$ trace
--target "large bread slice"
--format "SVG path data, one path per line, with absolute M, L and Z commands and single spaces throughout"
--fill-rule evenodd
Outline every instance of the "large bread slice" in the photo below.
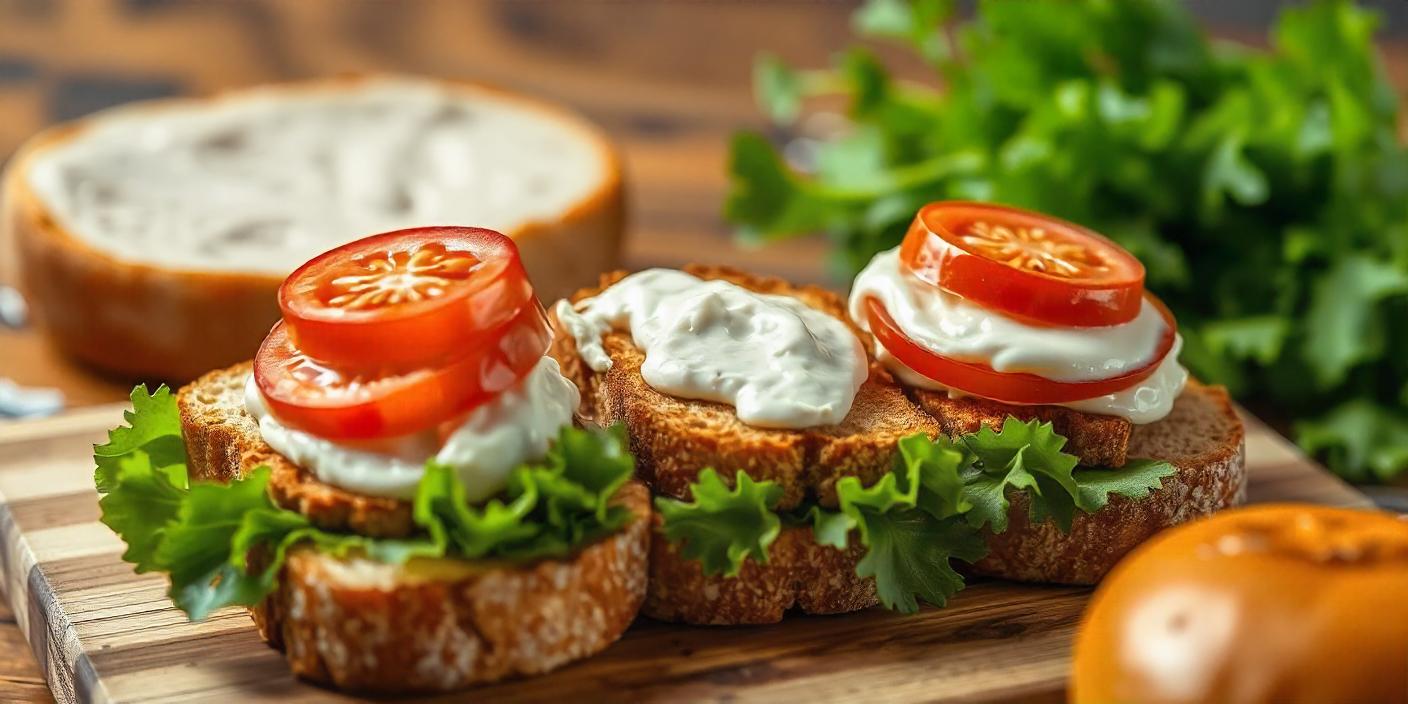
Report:
M 940 431 L 934 419 L 916 407 L 881 367 L 872 363 L 869 378 L 861 387 L 849 414 L 840 424 L 797 430 L 762 429 L 741 423 L 729 405 L 677 398 L 658 392 L 645 383 L 639 371 L 645 357 L 633 344 L 629 333 L 613 332 L 606 335 L 603 343 L 614 364 L 610 370 L 597 374 L 578 357 L 574 340 L 556 325 L 557 332 L 551 353 L 563 368 L 563 374 L 576 383 L 583 394 L 582 417 L 605 427 L 620 422 L 626 425 L 640 478 L 657 493 L 687 500 L 689 485 L 704 468 L 713 467 L 728 479 L 740 468 L 755 479 L 778 482 L 784 492 L 779 509 L 793 508 L 811 495 L 827 506 L 835 506 L 834 483 L 843 476 L 858 476 L 867 485 L 889 470 L 898 439 L 917 432 L 933 435 Z M 843 302 L 834 294 L 818 287 L 795 287 L 777 278 L 757 276 L 722 267 L 687 266 L 684 270 L 701 278 L 727 280 L 757 292 L 791 295 L 814 307 L 848 323 Z M 572 301 L 589 297 L 627 275 L 624 271 L 603 276 L 601 286 L 577 292 Z
M 973 567 L 975 573 L 1023 581 L 1083 584 L 1096 584 L 1126 553 L 1164 528 L 1188 522 L 1245 501 L 1246 484 L 1244 429 L 1224 388 L 1206 386 L 1191 380 L 1168 417 L 1153 424 L 1133 426 L 1128 451 L 1130 458 L 1153 458 L 1171 462 L 1179 471 L 1163 480 L 1162 488 L 1139 500 L 1113 495 L 1108 505 L 1093 515 L 1077 515 L 1069 534 L 1063 533 L 1052 523 L 1030 524 L 1025 493 L 1012 494 L 1009 528 L 1003 534 L 988 534 L 989 555 Z
M 317 249 L 300 254 L 275 247 L 250 251 L 247 256 L 265 258 L 260 269 L 188 264 L 162 264 L 158 245 L 135 246 L 94 223 L 76 224 L 34 181 L 36 166 L 97 130 L 122 128 L 133 132 L 132 144 L 150 143 L 139 131 L 155 116 L 207 114 L 217 108 L 316 95 L 352 94 L 377 81 L 431 86 L 459 99 L 468 111 L 487 105 L 520 111 L 524 118 L 551 125 L 560 137 L 599 156 L 599 171 L 577 201 L 548 216 L 526 210 L 499 223 L 450 221 L 427 212 L 396 226 L 443 224 L 496 225 L 516 240 L 527 269 L 545 300 L 567 294 L 616 265 L 624 214 L 620 159 L 603 133 L 581 117 L 560 107 L 479 85 L 404 77 L 366 76 L 266 86 L 198 99 L 171 99 L 120 107 L 50 129 L 30 139 L 9 162 L 0 197 L 0 280 L 20 283 L 42 327 L 62 352 L 103 370 L 142 380 L 183 381 L 249 357 L 277 318 L 276 292 L 284 276 L 319 249 L 327 249 L 387 227 L 380 223 L 349 224 L 346 232 L 318 233 Z M 224 200 L 233 168 L 217 169 L 221 148 L 239 148 L 238 134 L 232 139 L 212 138 L 212 149 L 198 153 L 211 179 L 211 199 Z M 495 166 L 473 148 L 459 158 L 475 173 L 493 173 Z M 286 175 L 305 172 L 316 178 L 328 164 L 283 162 Z M 445 188 L 487 189 L 489 185 L 473 180 L 464 186 L 447 176 Z M 356 175 L 367 182 L 387 169 L 371 165 Z M 133 213 L 118 211 L 113 221 L 131 222 Z M 79 162 L 57 182 L 83 172 Z M 187 179 L 190 188 L 199 189 L 206 179 Z M 301 242 L 314 235 L 301 231 L 290 241 Z M 270 183 L 268 192 L 280 193 L 279 183 Z M 438 178 L 425 166 L 424 180 Z M 406 161 L 397 168 L 421 168 Z M 259 233 L 246 236 L 257 245 Z M 341 190 L 329 185 L 329 197 Z M 112 198 L 99 192 L 92 199 Z
M 384 692 L 443 691 L 510 677 L 540 673 L 600 651 L 620 637 L 637 613 L 646 592 L 650 505 L 649 491 L 633 481 L 617 497 L 636 517 L 627 527 L 564 560 L 544 560 L 524 567 L 489 560 L 414 560 L 401 567 L 353 557 L 339 560 L 305 547 L 291 552 L 276 591 L 250 612 L 269 644 L 284 651 L 295 674 L 342 688 Z M 260 437 L 256 423 L 243 409 L 243 388 L 251 366 L 247 363 L 210 373 L 178 391 L 178 404 L 192 478 L 227 482 L 262 464 L 271 467 L 270 495 L 283 507 L 301 512 L 322 528 L 382 537 L 408 535 L 414 530 L 408 502 L 358 495 L 321 482 L 274 451 Z

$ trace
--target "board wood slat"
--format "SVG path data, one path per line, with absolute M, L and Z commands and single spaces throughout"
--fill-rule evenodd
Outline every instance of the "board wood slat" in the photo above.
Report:
M 582 700 L 907 701 L 1062 701 L 1071 638 L 1090 589 L 976 581 L 943 609 L 926 608 L 913 617 L 874 610 L 841 616 L 792 618 L 771 627 L 693 628 L 640 620 L 607 652 L 545 676 L 478 689 L 475 696 L 494 701 Z M 297 681 L 287 672 L 281 654 L 263 645 L 243 609 L 228 609 L 194 625 L 168 603 L 162 576 L 133 574 L 120 559 L 122 544 L 98 522 L 89 447 L 121 420 L 121 405 L 106 405 L 42 420 L 0 426 L 0 553 L 6 595 L 58 701 L 178 702 L 205 699 L 336 701 L 346 696 Z M 1248 418 L 1249 497 L 1253 501 L 1306 501 L 1347 506 L 1369 506 L 1364 496 L 1320 469 L 1255 419 Z

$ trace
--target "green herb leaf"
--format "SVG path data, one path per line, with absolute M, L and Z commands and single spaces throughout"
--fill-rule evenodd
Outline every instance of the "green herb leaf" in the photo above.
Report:
M 1297 431 L 1301 445 L 1308 452 L 1326 454 L 1344 473 L 1347 478 L 1355 481 L 1388 480 L 1408 470 L 1408 413 L 1362 400 L 1342 404 L 1320 417 L 1298 423 Z
M 1315 284 L 1311 306 L 1307 315 L 1306 356 L 1318 382 L 1325 387 L 1341 382 L 1350 368 L 1365 359 L 1376 357 L 1384 352 L 1383 321 L 1377 318 L 1376 304 L 1390 296 L 1408 292 L 1408 272 L 1388 262 L 1377 261 L 1366 256 L 1347 255 Z
M 1055 433 L 1052 425 L 1035 419 L 1024 422 L 1008 415 L 1000 432 L 984 426 L 978 432 L 964 436 L 963 442 L 978 460 L 980 476 L 971 470 L 966 478 L 974 493 L 973 502 L 985 507 L 969 521 L 991 522 L 996 533 L 1005 530 L 1008 504 L 1005 495 L 1006 487 L 1029 490 L 1032 520 L 1036 523 L 1051 517 L 1063 531 L 1069 531 L 1077 505 L 1078 489 L 1072 473 L 1078 462 L 1076 456 L 1061 452 L 1067 439 Z
M 966 524 L 960 514 L 973 506 L 963 492 L 962 468 L 972 460 L 962 447 L 943 437 L 931 439 L 920 433 L 901 439 L 892 470 L 870 486 L 865 488 L 856 477 L 846 477 L 837 482 L 836 489 L 841 512 L 857 530 L 868 552 L 857 566 L 857 575 L 876 578 L 877 592 L 885 607 L 910 614 L 917 609 L 917 597 L 940 606 L 962 586 L 962 580 L 952 568 L 951 559 L 973 562 L 985 554 L 985 545 L 978 533 Z M 817 529 L 818 542 L 844 548 L 836 527 L 827 524 L 827 535 Z
M 158 560 L 156 552 L 168 524 L 176 518 L 185 494 L 185 487 L 173 483 L 168 475 L 153 466 L 149 455 L 140 450 L 133 450 L 128 455 L 110 458 L 111 466 L 98 471 L 109 491 L 100 497 L 101 521 L 112 529 L 128 546 L 122 559 L 134 565 L 137 573 L 161 570 L 163 563 Z
M 262 467 L 243 479 L 226 485 L 196 482 L 183 497 L 175 520 L 168 524 L 156 551 L 156 560 L 169 574 L 171 582 L 170 595 L 174 602 L 194 620 L 202 620 L 212 610 L 229 605 L 252 605 L 269 592 L 262 575 L 247 573 L 242 563 L 245 556 L 232 554 L 232 544 L 247 513 L 254 511 L 276 511 L 265 493 L 270 470 Z
M 846 549 L 848 545 L 849 534 L 857 525 L 855 519 L 843 512 L 826 510 L 818 506 L 812 505 L 805 515 L 806 520 L 812 523 L 815 540 L 820 545 L 830 546 L 839 549 Z
M 950 566 L 953 558 L 973 563 L 986 554 L 986 547 L 981 535 L 971 529 L 961 517 L 938 519 L 926 511 L 911 508 L 878 511 L 867 506 L 853 508 L 867 552 L 857 566 L 857 574 L 862 577 L 874 577 L 881 602 L 886 608 L 905 613 L 917 612 L 917 597 L 937 606 L 945 605 L 948 598 L 964 587 L 963 578 Z
M 847 280 L 879 251 L 898 245 L 915 210 L 928 201 L 955 198 L 984 200 L 1042 210 L 1102 231 L 1130 249 L 1146 264 L 1148 282 L 1178 315 L 1187 340 L 1183 359 L 1199 377 L 1229 384 L 1237 394 L 1294 417 L 1313 417 L 1355 400 L 1383 410 L 1402 407 L 1401 390 L 1408 386 L 1407 335 L 1389 322 L 1408 316 L 1408 149 L 1401 127 L 1401 99 L 1388 79 L 1374 42 L 1379 16 L 1346 0 L 1317 0 L 1286 7 L 1271 33 L 1269 51 L 1210 41 L 1183 5 L 1165 0 L 984 0 L 969 18 L 955 21 L 945 0 L 868 0 L 853 17 L 859 34 L 901 42 L 934 68 L 932 80 L 897 80 L 874 53 L 859 47 L 843 50 L 832 69 L 771 74 L 758 80 L 786 87 L 775 91 L 790 118 L 801 97 L 827 91 L 848 100 L 850 127 L 809 146 L 816 159 L 793 172 L 761 136 L 735 140 L 729 167 L 732 185 L 724 215 L 754 242 L 822 232 L 835 244 L 832 268 Z M 1320 448 L 1333 469 L 1358 477 L 1344 444 L 1319 435 L 1301 443 Z M 1408 442 L 1388 432 L 1380 458 L 1408 452 Z
M 163 384 L 154 394 L 149 394 L 146 385 L 134 387 L 130 397 L 134 409 L 123 412 L 127 425 L 110 430 L 108 443 L 93 446 L 96 465 L 95 481 L 100 491 L 106 491 L 115 485 L 115 475 L 119 461 L 137 451 L 143 452 L 155 470 L 165 473 L 171 480 L 183 486 L 185 481 L 185 448 L 182 441 L 179 414 L 172 391 Z
M 1289 320 L 1275 315 L 1260 315 L 1218 320 L 1207 323 L 1202 330 L 1204 339 L 1213 352 L 1225 358 L 1240 360 L 1254 360 L 1263 365 L 1269 365 L 1279 358 L 1286 338 L 1290 331 Z
M 775 56 L 765 54 L 760 56 L 754 65 L 753 78 L 758 104 L 774 122 L 783 124 L 793 122 L 800 111 L 803 97 L 801 77 Z
M 782 496 L 782 488 L 772 481 L 756 482 L 741 470 L 735 474 L 734 488 L 730 489 L 711 467 L 702 471 L 690 488 L 692 497 L 690 503 L 659 496 L 655 502 L 656 509 L 662 515 L 665 535 L 670 542 L 680 544 L 683 557 L 700 561 L 706 575 L 737 576 L 745 559 L 751 558 L 760 563 L 767 563 L 769 548 L 781 531 L 781 521 L 773 509 Z
M 1095 513 L 1106 506 L 1112 493 L 1134 499 L 1142 499 L 1161 487 L 1163 478 L 1173 475 L 1177 469 L 1168 462 L 1149 459 L 1130 459 L 1120 468 L 1079 468 L 1072 473 L 1079 490 L 1076 502 L 1080 509 L 1087 513 Z

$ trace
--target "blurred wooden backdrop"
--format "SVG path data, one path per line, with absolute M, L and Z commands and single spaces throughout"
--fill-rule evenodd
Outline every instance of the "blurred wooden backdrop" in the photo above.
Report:
M 602 124 L 617 140 L 626 156 L 631 215 L 625 257 L 627 266 L 676 265 L 693 260 L 738 264 L 803 281 L 824 281 L 823 245 L 815 239 L 753 251 L 736 248 L 718 211 L 726 188 L 724 147 L 728 133 L 743 127 L 767 128 L 751 101 L 750 74 L 754 54 L 765 49 L 799 64 L 820 64 L 851 40 L 847 18 L 856 3 L 845 0 L 515 0 L 395 2 L 391 0 L 65 0 L 0 0 L 0 161 L 38 128 L 118 103 L 177 94 L 203 94 L 254 83 L 362 71 L 400 71 L 489 82 L 569 104 Z M 90 376 L 51 355 L 33 334 L 0 331 L 0 374 L 25 384 L 61 386 L 75 405 L 124 397 L 126 387 Z M 47 694 L 12 618 L 0 604 L 0 699 L 47 698 Z M 1188 0 L 1223 35 L 1257 42 L 1279 2 L 1265 0 Z M 1376 0 L 1389 16 L 1389 33 L 1402 34 L 1408 24 L 1408 0 Z M 1408 53 L 1402 45 L 1385 48 L 1400 86 L 1408 80 Z

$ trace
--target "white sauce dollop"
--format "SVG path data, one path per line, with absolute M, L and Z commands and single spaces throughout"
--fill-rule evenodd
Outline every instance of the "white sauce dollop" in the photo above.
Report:
M 627 330 L 646 357 L 640 372 L 648 385 L 671 396 L 731 404 L 742 423 L 767 428 L 801 428 L 838 423 L 848 414 L 856 393 L 868 375 L 867 357 L 860 341 L 846 324 L 789 296 L 759 294 L 723 280 L 706 281 L 680 271 L 651 268 L 626 277 L 597 296 L 580 302 L 575 307 L 563 300 L 555 309 L 563 328 L 574 337 L 581 358 L 598 373 L 609 370 L 612 362 L 602 346 L 602 336 L 610 330 Z
M 1189 377 L 1188 371 L 1176 360 L 1183 344 L 1181 336 L 1177 336 L 1168 356 L 1159 364 L 1151 375 L 1139 383 L 1115 393 L 1084 400 L 1054 404 L 1088 413 L 1123 417 L 1136 424 L 1154 423 L 1168 415 L 1176 398 L 1180 395 Z M 948 393 L 951 398 L 960 398 L 968 394 L 949 388 L 911 369 L 876 343 L 876 357 L 900 381 L 909 386 Z
M 254 89 L 207 101 L 121 108 L 100 115 L 69 140 L 35 155 L 28 174 L 33 190 L 66 228 L 90 245 L 122 258 L 184 268 L 285 273 L 320 253 L 362 236 L 413 226 L 468 223 L 508 232 L 530 221 L 551 218 L 585 199 L 599 184 L 608 157 L 575 125 L 492 91 L 403 78 L 385 78 L 332 86 Z
M 336 442 L 285 426 L 270 413 L 251 375 L 246 384 L 245 409 L 257 420 L 263 438 L 273 449 L 324 482 L 358 494 L 403 499 L 413 498 L 428 459 L 453 467 L 466 488 L 466 499 L 472 503 L 491 497 L 506 488 L 508 474 L 520 464 L 543 457 L 562 427 L 570 425 L 581 396 L 574 384 L 561 375 L 557 361 L 545 356 L 518 385 L 470 411 L 442 446 L 434 430 L 376 443 L 375 447 Z
M 1025 372 L 1057 381 L 1072 382 L 1109 378 L 1143 366 L 1153 360 L 1166 323 L 1152 306 L 1144 305 L 1135 320 L 1121 325 L 1096 328 L 1037 327 L 986 309 L 917 279 L 902 268 L 897 248 L 877 254 L 856 279 L 849 299 L 851 317 L 868 330 L 868 317 L 864 305 L 866 298 L 877 297 L 906 336 L 923 348 L 944 356 L 965 361 L 985 363 L 1001 372 Z M 1142 425 L 1166 417 L 1189 377 L 1177 359 L 1183 340 L 1175 335 L 1175 345 L 1149 377 L 1130 388 L 1109 395 L 1056 405 L 1090 413 L 1120 416 Z M 914 371 L 877 344 L 877 358 L 907 385 L 964 395 Z

